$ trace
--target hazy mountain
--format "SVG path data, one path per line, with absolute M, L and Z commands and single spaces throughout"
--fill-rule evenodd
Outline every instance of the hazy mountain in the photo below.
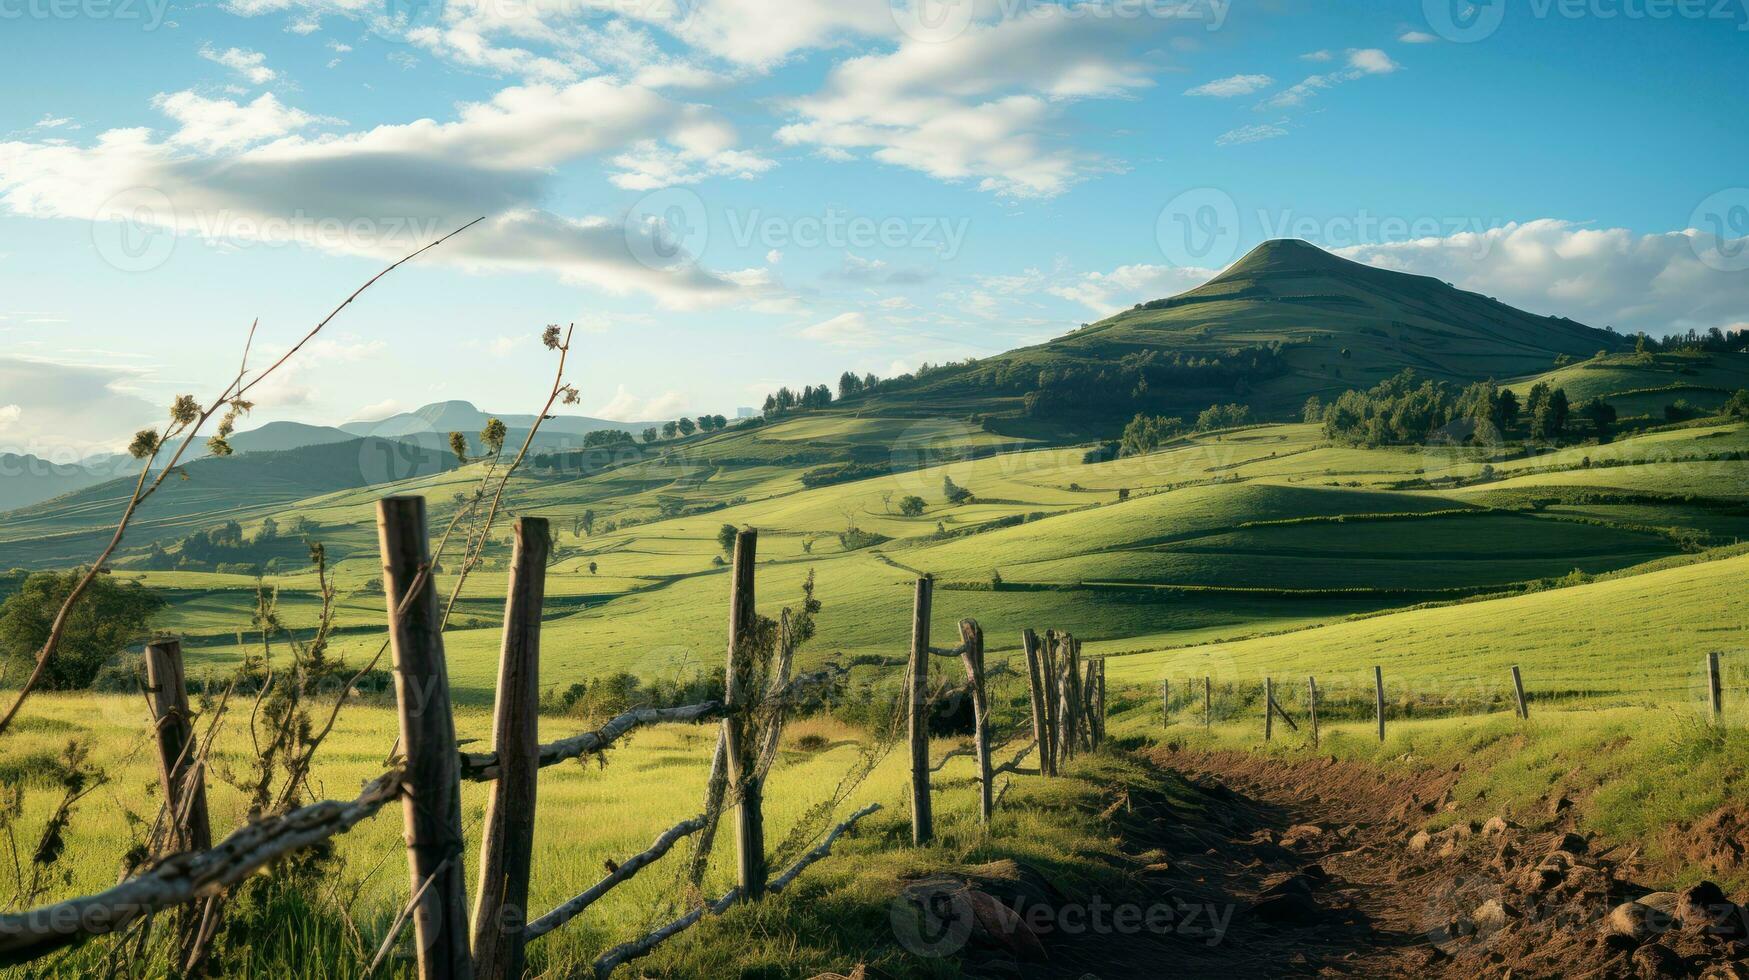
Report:
M 535 420 L 534 414 L 494 413 L 483 412 L 468 401 L 454 400 L 430 404 L 415 410 L 374 421 L 356 421 L 345 423 L 338 428 L 353 435 L 392 438 L 421 433 L 436 433 L 447 436 L 449 432 L 458 431 L 472 435 L 478 433 L 491 417 L 499 418 L 510 430 L 526 432 Z M 576 415 L 557 415 L 543 422 L 540 432 L 545 435 L 582 435 L 595 430 L 614 429 L 635 433 L 657 422 L 621 422 Z

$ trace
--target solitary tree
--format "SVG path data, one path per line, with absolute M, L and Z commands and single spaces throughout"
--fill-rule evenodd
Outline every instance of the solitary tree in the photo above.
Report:
M 738 533 L 736 525 L 726 523 L 721 526 L 717 535 L 717 541 L 721 550 L 726 554 L 733 552 Z
M 118 584 L 108 575 L 97 575 L 88 586 L 80 603 L 74 606 L 56 656 L 48 662 L 41 684 L 49 689 L 67 690 L 88 688 L 101 669 L 143 636 L 151 616 L 165 604 L 158 594 L 137 584 Z M 29 575 L 17 593 L 0 605 L 0 655 L 8 665 L 30 670 L 36 653 L 47 640 L 53 620 L 82 571 L 66 573 L 40 572 Z
M 918 517 L 924 512 L 926 504 L 922 497 L 914 495 L 908 495 L 900 499 L 898 507 L 901 515 L 907 517 Z
M 971 491 L 954 483 L 950 476 L 943 476 L 943 497 L 949 504 L 960 504 L 970 499 L 973 495 Z

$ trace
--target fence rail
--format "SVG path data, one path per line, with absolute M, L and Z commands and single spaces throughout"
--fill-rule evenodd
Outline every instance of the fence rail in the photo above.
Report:
M 788 648 L 781 651 L 768 691 L 753 690 L 757 635 L 754 596 L 756 530 L 739 531 L 732 568 L 725 698 L 688 705 L 628 710 L 595 729 L 541 744 L 537 740 L 541 616 L 550 536 L 546 520 L 527 516 L 516 521 L 490 751 L 461 752 L 456 739 L 423 497 L 387 497 L 378 502 L 378 526 L 400 730 L 393 767 L 368 782 L 355 799 L 323 801 L 252 821 L 210 846 L 204 782 L 205 756 L 192 732 L 179 643 L 155 643 L 147 650 L 148 690 L 169 824 L 163 838 L 169 853 L 146 871 L 102 892 L 0 917 L 0 965 L 21 964 L 169 910 L 206 902 L 193 934 L 211 938 L 223 892 L 275 861 L 338 836 L 399 800 L 402 804 L 411 897 L 366 975 L 386 957 L 407 921 L 413 922 L 419 980 L 505 980 L 523 976 L 527 944 L 554 932 L 689 837 L 705 833 L 692 874 L 696 884 L 720 807 L 734 808 L 737 882 L 722 897 L 696 906 L 660 928 L 601 953 L 591 967 L 602 978 L 712 914 L 784 890 L 881 804 L 869 803 L 837 825 L 773 879 L 767 876 L 762 791 L 786 710 L 828 692 L 849 670 L 833 665 L 791 678 Z M 914 843 L 927 844 L 933 835 L 929 774 L 961 754 L 976 758 L 980 823 L 988 826 L 1010 783 L 994 787 L 996 778 L 1024 774 L 1056 775 L 1062 758 L 1099 745 L 1104 736 L 1104 660 L 1079 660 L 1079 643 L 1067 633 L 1024 634 L 1032 714 L 1030 740 L 1007 763 L 995 764 L 992 744 L 988 678 L 1003 672 L 985 670 L 983 631 L 974 619 L 960 620 L 960 645 L 948 650 L 928 646 L 933 582 L 918 579 L 908 674 Z M 638 727 L 708 721 L 722 723 L 706 813 L 680 821 L 577 896 L 525 922 L 540 769 L 606 750 Z M 960 660 L 973 708 L 973 744 L 930 765 L 928 663 L 936 655 Z M 491 783 L 471 918 L 466 884 L 460 790 L 463 781 Z M 1020 767 L 1035 748 L 1041 756 L 1037 771 Z M 768 721 L 755 736 L 755 715 Z

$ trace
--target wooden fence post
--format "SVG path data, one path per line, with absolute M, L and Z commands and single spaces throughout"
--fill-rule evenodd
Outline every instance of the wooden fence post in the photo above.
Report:
M 1204 728 L 1209 730 L 1212 726 L 1212 682 L 1210 677 L 1205 674 L 1204 683 L 1204 705 L 1205 709 L 1204 714 Z
M 1058 675 L 1056 680 L 1058 693 L 1060 723 L 1058 748 L 1060 759 L 1074 759 L 1077 753 L 1079 721 L 1077 717 L 1074 695 L 1072 660 L 1069 642 L 1064 636 L 1059 635 Z
M 1528 720 L 1528 707 L 1519 665 L 1512 665 L 1511 673 L 1516 701 L 1516 710 L 1518 717 L 1522 720 Z
M 1308 676 L 1308 708 L 1312 741 L 1315 748 L 1319 746 L 1320 736 L 1317 711 L 1318 693 L 1315 676 Z
M 1385 695 L 1382 677 L 1382 666 L 1375 664 L 1375 685 L 1377 732 L 1379 741 L 1383 742 L 1385 738 Z
M 204 775 L 194 764 L 198 748 L 194 743 L 191 712 L 188 705 L 180 640 L 167 639 L 147 644 L 145 651 L 147 690 L 154 721 L 160 766 L 161 786 L 168 819 L 167 853 L 208 850 L 212 846 L 210 824 L 204 786 Z
M 1082 698 L 1082 690 L 1081 667 L 1078 641 L 1070 634 L 1064 634 L 1064 645 L 1067 652 L 1066 659 L 1066 671 L 1070 701 L 1070 713 L 1073 720 L 1068 733 L 1072 756 L 1085 746 L 1085 729 L 1087 721 Z
M 1170 680 L 1165 678 L 1162 682 L 1163 727 L 1170 727 Z
M 762 787 L 756 777 L 757 753 L 744 712 L 756 704 L 761 693 L 755 690 L 753 675 L 757 653 L 755 591 L 757 530 L 745 527 L 736 534 L 732 572 L 723 729 L 726 746 L 728 783 L 735 800 L 738 880 L 741 900 L 754 901 L 763 896 L 767 878 L 762 807 Z
M 928 703 L 928 684 L 930 625 L 932 601 L 932 579 L 926 575 L 915 582 L 913 623 L 909 664 L 909 739 L 911 755 L 911 800 L 914 846 L 922 846 L 930 842 L 933 836 L 929 762 Z
M 1052 773 L 1050 751 L 1051 738 L 1046 715 L 1046 702 L 1050 699 L 1044 685 L 1039 640 L 1035 632 L 1030 628 L 1023 631 L 1023 650 L 1027 665 L 1034 737 L 1039 755 L 1041 776 L 1050 777 Z
M 1046 723 L 1051 739 L 1049 748 L 1050 760 L 1050 776 L 1059 775 L 1059 767 L 1063 752 L 1063 720 L 1058 692 L 1058 665 L 1056 653 L 1056 633 L 1048 628 L 1040 648 L 1042 691 L 1045 699 Z
M 1709 705 L 1712 719 L 1716 723 L 1722 722 L 1722 684 L 1719 652 L 1712 651 L 1707 654 L 1707 664 L 1709 687 Z
M 524 927 L 528 920 L 527 897 L 533 842 L 539 764 L 538 733 L 540 632 L 546 570 L 551 541 L 548 520 L 523 516 L 514 524 L 514 541 L 497 684 L 492 745 L 499 761 L 499 777 L 492 783 L 485 818 L 473 924 L 474 974 L 482 980 L 520 980 L 524 971 Z
M 1090 749 L 1097 748 L 1101 738 L 1101 717 L 1097 701 L 1097 661 L 1089 659 L 1085 664 L 1082 687 L 1082 708 L 1087 720 L 1088 745 Z
M 403 815 L 412 893 L 420 896 L 413 913 L 419 980 L 472 980 L 460 799 L 459 763 L 440 622 L 441 613 L 430 568 L 424 497 L 397 496 L 380 499 L 377 518 L 404 761 Z
M 980 823 L 988 826 L 992 815 L 993 796 L 988 725 L 988 704 L 985 685 L 982 630 L 974 620 L 962 619 L 959 624 L 963 647 L 962 660 L 966 668 L 970 684 L 974 713 L 974 741 L 980 791 L 979 804 Z
M 167 639 L 150 643 L 145 647 L 146 693 L 153 718 L 159 759 L 166 833 L 161 854 L 210 850 L 212 843 L 209 814 L 205 791 L 203 764 L 196 761 L 199 748 L 193 735 L 192 716 L 187 699 L 184 667 L 179 639 Z M 189 973 L 204 939 L 217 927 L 218 903 L 217 895 L 179 914 L 178 966 L 186 964 Z
M 1264 682 L 1264 698 L 1265 730 L 1264 737 L 1267 742 L 1272 739 L 1274 710 L 1272 679 L 1265 677 Z
M 1102 657 L 1098 662 L 1097 689 L 1098 714 L 1099 722 L 1099 737 L 1102 744 L 1105 739 L 1107 732 L 1106 670 L 1106 660 Z

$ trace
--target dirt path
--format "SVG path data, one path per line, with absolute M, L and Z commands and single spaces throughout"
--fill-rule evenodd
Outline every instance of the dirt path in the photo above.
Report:
M 1042 978 L 1354 976 L 1358 977 L 1749 977 L 1749 923 L 1741 909 L 1719 897 L 1715 927 L 1682 920 L 1677 896 L 1634 886 L 1634 854 L 1592 853 L 1589 842 L 1563 830 L 1564 810 L 1554 807 L 1548 828 L 1458 823 L 1435 835 L 1422 828 L 1447 809 L 1456 770 L 1389 780 L 1373 769 L 1317 756 L 1289 762 L 1241 753 L 1154 752 L 1149 761 L 1184 779 L 1160 793 L 1124 793 L 1105 814 L 1134 860 L 1132 893 L 1123 901 L 1058 891 L 1026 868 L 996 865 L 968 882 L 983 903 L 964 965 L 971 976 Z M 1667 913 L 1641 936 L 1610 938 L 1601 926 L 1618 904 L 1643 897 Z

